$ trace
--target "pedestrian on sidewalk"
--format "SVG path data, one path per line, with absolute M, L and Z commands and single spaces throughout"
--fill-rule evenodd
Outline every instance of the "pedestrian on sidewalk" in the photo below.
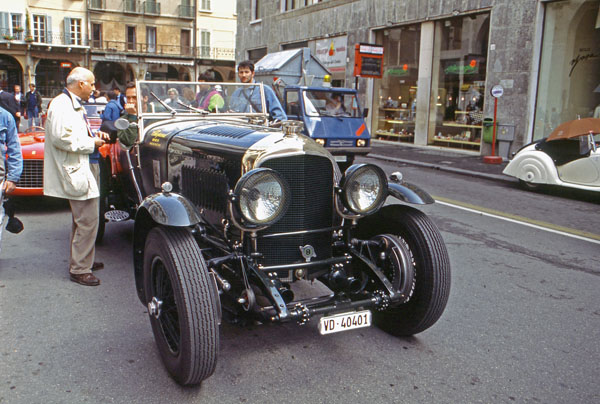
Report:
M 82 67 L 75 67 L 65 80 L 67 85 L 63 92 L 52 100 L 48 112 L 46 127 L 44 169 L 44 195 L 68 199 L 72 213 L 72 221 L 69 269 L 71 281 L 88 286 L 97 286 L 101 282 L 91 271 L 102 268 L 103 264 L 94 262 L 95 254 L 95 243 L 99 220 L 99 164 L 91 164 L 90 159 L 109 138 L 108 134 L 99 131 L 93 136 L 81 103 L 87 101 L 95 87 L 95 78 L 92 72 Z
M 29 126 L 40 126 L 40 121 L 39 116 L 42 112 L 42 97 L 36 89 L 36 85 L 32 83 L 29 84 L 30 91 L 27 92 L 25 96 L 25 106 L 27 113 L 27 117 L 29 121 Z

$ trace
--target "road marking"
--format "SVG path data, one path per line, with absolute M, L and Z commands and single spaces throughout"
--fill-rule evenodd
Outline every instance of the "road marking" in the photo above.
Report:
M 498 219 L 542 230 L 593 243 L 600 244 L 600 235 L 592 233 L 552 224 L 547 222 L 531 219 L 517 215 L 494 210 L 438 196 L 433 196 L 437 203 L 447 206 Z

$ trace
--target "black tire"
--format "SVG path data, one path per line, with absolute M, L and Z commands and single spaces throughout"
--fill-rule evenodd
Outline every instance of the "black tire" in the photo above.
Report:
M 154 227 L 146 238 L 144 257 L 144 286 L 146 299 L 150 302 L 154 299 L 162 302 L 160 313 L 157 317 L 149 310 L 150 319 L 157 346 L 164 365 L 171 376 L 181 385 L 195 385 L 212 375 L 215 370 L 219 346 L 218 292 L 197 244 L 190 232 L 184 228 L 174 228 Z
M 542 189 L 543 185 L 543 184 L 529 182 L 521 179 L 519 179 L 519 184 L 522 189 L 530 191 L 538 191 Z
M 450 262 L 447 250 L 439 231 L 433 222 L 423 213 L 411 207 L 402 205 L 388 205 L 375 214 L 359 221 L 358 228 L 358 237 L 368 239 L 380 234 L 393 234 L 407 243 L 413 257 L 415 272 L 415 283 L 413 295 L 408 302 L 374 313 L 374 323 L 383 330 L 395 336 L 410 336 L 421 332 L 432 326 L 441 316 L 446 306 L 449 297 L 450 287 Z

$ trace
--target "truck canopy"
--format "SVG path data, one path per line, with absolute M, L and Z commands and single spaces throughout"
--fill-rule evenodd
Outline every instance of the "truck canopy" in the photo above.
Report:
M 318 86 L 322 86 L 325 75 L 329 75 L 329 72 L 316 57 L 311 54 L 310 48 L 300 48 L 276 52 L 267 54 L 255 64 L 255 76 L 256 80 L 272 86 L 277 79 L 281 80 L 281 83 L 277 83 L 284 86 L 291 85 Z

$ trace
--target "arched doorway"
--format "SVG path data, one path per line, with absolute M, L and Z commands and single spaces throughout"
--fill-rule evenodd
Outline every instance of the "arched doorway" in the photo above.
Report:
M 11 93 L 14 89 L 14 85 L 20 85 L 23 89 L 23 71 L 21 66 L 18 61 L 14 58 L 10 56 L 6 55 L 0 55 L 0 88 Z
M 126 75 L 125 70 L 122 65 L 114 62 L 107 62 L 103 61 L 96 64 L 93 72 L 96 79 L 96 88 L 103 91 L 107 91 L 111 90 L 116 86 L 123 89 L 125 88 L 126 81 Z
M 54 97 L 60 93 L 65 86 L 66 82 L 66 77 L 73 68 L 78 66 L 77 64 L 69 61 L 43 59 L 39 61 L 36 67 L 35 74 L 35 82 L 38 90 L 43 97 Z

